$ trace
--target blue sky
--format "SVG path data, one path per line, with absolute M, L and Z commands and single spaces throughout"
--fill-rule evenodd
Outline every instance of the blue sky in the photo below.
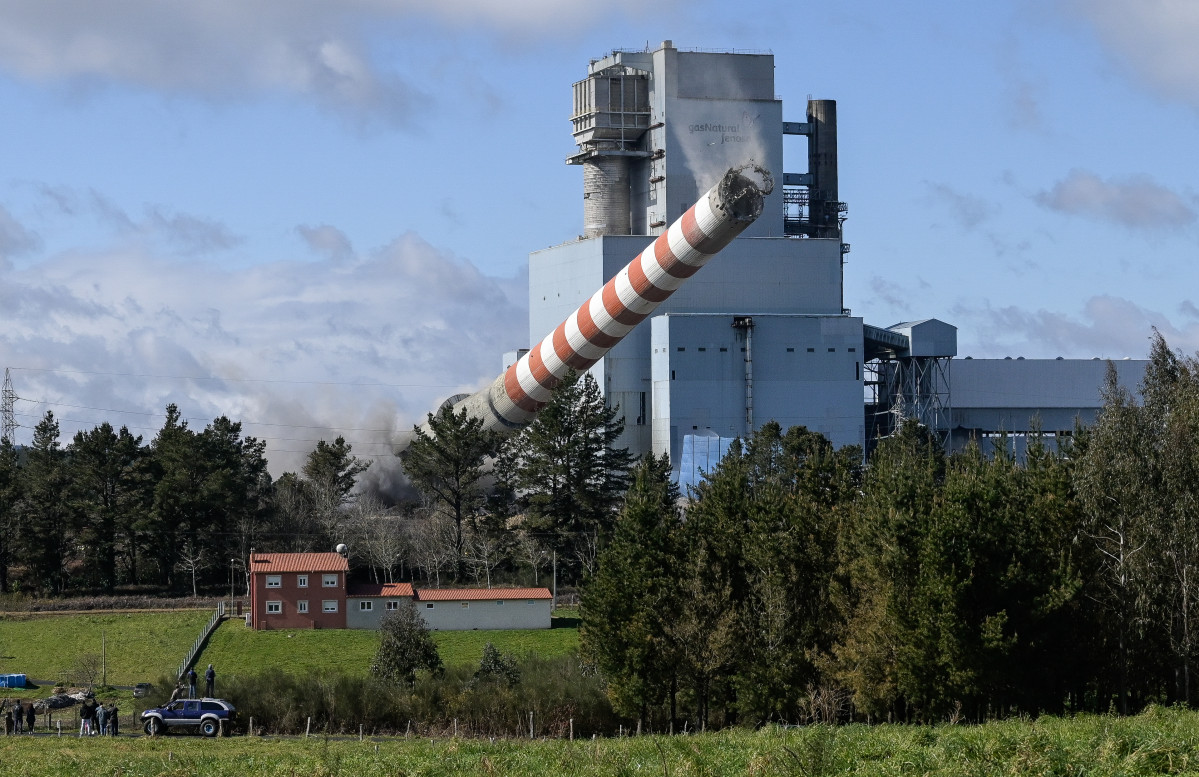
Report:
M 528 343 L 525 283 L 528 252 L 574 238 L 581 230 L 581 172 L 567 164 L 571 83 L 584 77 L 589 59 L 670 39 L 680 48 L 771 51 L 787 120 L 802 120 L 807 95 L 838 100 L 842 200 L 849 202 L 845 304 L 874 325 L 935 316 L 958 326 L 960 356 L 1144 357 L 1154 325 L 1186 354 L 1199 350 L 1198 252 L 1199 6 L 1186 0 L 1043 0 L 1039 2 L 709 2 L 410 0 L 206 0 L 43 0 L 0 2 L 0 363 L 13 370 L 21 443 L 47 408 L 62 420 L 64 439 L 105 419 L 152 438 L 170 401 L 198 428 L 220 413 L 244 421 L 246 433 L 266 439 L 274 473 L 296 468 L 317 440 L 343 433 L 359 453 L 387 458 L 390 440 L 447 395 L 480 386 L 498 372 L 501 352 Z M 788 172 L 806 169 L 803 140 L 787 139 Z

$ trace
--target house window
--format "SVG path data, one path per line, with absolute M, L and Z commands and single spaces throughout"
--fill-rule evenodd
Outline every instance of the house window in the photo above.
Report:
M 308 574 L 297 575 L 297 587 L 304 588 L 308 587 Z
M 266 588 L 281 588 L 281 575 L 267 575 L 266 580 Z
M 282 605 L 281 601 L 266 601 L 266 610 L 267 614 L 281 614 L 282 610 Z
M 308 600 L 298 600 L 296 603 L 298 613 L 308 613 Z
M 360 607 L 360 611 L 373 611 L 373 601 L 365 600 L 359 602 Z
M 323 587 L 338 587 L 338 574 L 325 574 L 323 576 L 322 583 Z
M 426 609 L 430 610 L 434 609 L 434 603 L 430 602 L 425 604 Z
M 393 611 L 398 610 L 399 606 L 399 602 L 394 600 L 390 600 L 387 602 L 386 609 L 389 611 Z
M 464 601 L 460 603 L 461 608 L 465 609 L 469 607 L 469 602 Z
M 338 600 L 324 600 L 322 603 L 322 611 L 325 613 L 334 613 L 338 612 Z
M 495 602 L 497 606 L 502 606 L 504 603 L 504 601 L 502 600 L 498 600 Z
M 537 604 L 536 600 L 527 600 L 527 605 L 529 606 L 533 606 Z

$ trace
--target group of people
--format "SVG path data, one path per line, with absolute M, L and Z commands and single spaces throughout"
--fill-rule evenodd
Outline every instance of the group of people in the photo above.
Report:
M 27 733 L 33 734 L 35 725 L 36 716 L 33 702 L 23 702 L 19 700 L 11 703 L 6 698 L 0 705 L 4 712 L 4 735 Z
M 93 699 L 88 699 L 80 706 L 80 737 L 85 736 L 106 735 L 117 736 L 119 732 L 119 711 L 114 700 L 107 705 L 101 704 Z
M 204 675 L 206 683 L 205 697 L 211 698 L 215 696 L 215 673 L 213 665 L 209 664 Z M 189 698 L 197 698 L 196 685 L 198 677 L 194 667 L 189 669 L 186 675 L 188 686 L 188 690 Z

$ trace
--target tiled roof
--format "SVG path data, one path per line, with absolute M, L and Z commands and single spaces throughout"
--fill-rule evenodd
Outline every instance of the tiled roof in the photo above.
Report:
M 251 555 L 250 573 L 271 573 L 294 572 L 301 573 L 348 572 L 348 561 L 338 553 L 256 553 Z
M 495 588 L 489 589 L 471 588 L 449 589 L 417 589 L 415 598 L 419 601 L 509 600 L 530 599 L 552 599 L 552 595 L 548 588 Z
M 356 583 L 348 588 L 347 596 L 352 597 L 413 597 L 414 592 L 410 583 L 390 583 L 386 584 Z

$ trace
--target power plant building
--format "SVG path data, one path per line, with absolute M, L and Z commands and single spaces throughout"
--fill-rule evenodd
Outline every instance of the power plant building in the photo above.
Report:
M 618 406 L 626 424 L 622 444 L 635 453 L 667 453 L 685 485 L 713 464 L 732 438 L 746 436 L 768 421 L 820 431 L 836 446 L 870 446 L 907 416 L 922 420 L 953 450 L 970 439 L 1006 433 L 1019 436 L 1037 423 L 1048 433 L 1071 431 L 1076 417 L 1087 423 L 1095 418 L 1106 362 L 1098 360 L 957 359 L 957 328 L 933 318 L 881 327 L 868 324 L 844 305 L 843 267 L 849 248 L 841 230 L 848 211 L 838 192 L 836 103 L 809 99 L 802 121 L 788 121 L 774 88 L 773 54 L 684 51 L 667 41 L 654 51 L 617 51 L 591 62 L 586 78 L 574 84 L 573 133 L 578 149 L 566 162 L 582 167 L 583 233 L 576 239 L 529 255 L 530 336 L 550 332 L 649 245 L 731 168 L 751 161 L 772 172 L 775 184 L 760 217 L 591 368 L 610 406 Z M 787 135 L 806 137 L 809 151 L 796 170 L 788 170 L 782 147 Z M 1117 361 L 1121 381 L 1131 389 L 1141 380 L 1146 361 Z M 506 354 L 506 369 L 523 351 Z

